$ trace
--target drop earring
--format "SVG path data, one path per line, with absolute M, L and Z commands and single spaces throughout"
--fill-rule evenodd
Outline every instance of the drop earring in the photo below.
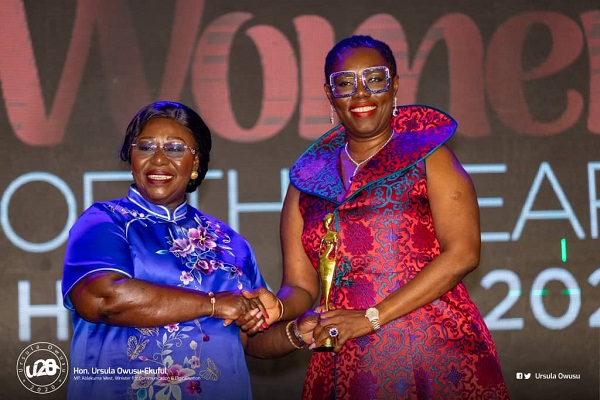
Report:
M 393 111 L 392 115 L 395 117 L 397 117 L 399 112 L 398 113 L 397 104 L 397 100 L 395 97 L 394 99 Z
M 330 119 L 329 119 L 331 124 L 333 125 L 334 123 L 334 109 L 332 105 L 330 105 Z
M 198 178 L 198 173 L 197 171 L 193 171 L 190 176 L 191 181 L 192 180 L 196 180 L 194 179 Z

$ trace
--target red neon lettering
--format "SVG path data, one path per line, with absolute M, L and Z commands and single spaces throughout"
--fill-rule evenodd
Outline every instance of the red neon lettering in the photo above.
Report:
M 317 138 L 333 127 L 329 122 L 330 106 L 324 91 L 324 65 L 327 52 L 334 46 L 334 32 L 330 23 L 322 17 L 314 16 L 304 16 L 294 19 L 299 44 L 301 68 L 301 97 L 299 115 L 299 125 L 298 129 L 300 137 L 310 140 Z
M 398 22 L 389 15 L 381 14 L 369 18 L 358 28 L 357 33 L 369 34 L 389 44 L 396 57 L 400 86 L 398 93 L 398 104 L 415 103 L 420 79 L 428 56 L 437 42 L 444 39 L 448 49 L 449 59 L 449 111 L 459 122 L 459 133 L 468 136 L 482 136 L 491 133 L 485 110 L 483 76 L 482 72 L 483 50 L 481 35 L 473 21 L 462 14 L 451 14 L 440 19 L 429 29 L 419 47 L 410 68 L 409 48 L 404 31 Z
M 588 48 L 590 77 L 589 96 L 588 128 L 592 133 L 600 134 L 600 43 L 600 11 L 590 11 L 581 14 L 581 18 L 586 36 Z
M 555 135 L 571 127 L 580 116 L 583 108 L 582 95 L 573 89 L 567 90 L 564 111 L 555 121 L 543 122 L 535 120 L 529 109 L 526 97 L 522 86 L 523 82 L 544 78 L 556 73 L 574 62 L 581 52 L 583 45 L 583 37 L 576 23 L 563 15 L 549 12 L 523 13 L 511 18 L 498 29 L 491 41 L 488 51 L 486 77 L 490 102 L 499 119 L 506 125 L 520 133 L 533 136 L 548 136 Z M 532 24 L 543 24 L 550 30 L 553 40 L 551 52 L 541 64 L 527 71 L 522 71 L 522 56 L 525 38 Z
M 149 101 L 149 93 L 139 49 L 130 19 L 127 4 L 124 0 L 88 1 L 78 0 L 71 40 L 58 87 L 48 115 L 46 111 L 23 4 L 21 0 L 8 0 L 3 3 L 3 11 L 0 15 L 0 73 L 8 117 L 17 137 L 25 143 L 36 146 L 47 146 L 59 144 L 64 136 L 88 57 L 94 27 L 97 27 L 102 56 L 104 71 L 110 79 L 106 79 L 111 111 L 119 127 L 124 129 L 127 122 L 138 108 Z M 169 98 L 178 98 L 186 76 L 190 58 L 205 1 L 178 0 L 171 39 L 171 48 L 160 95 Z
M 448 51 L 449 99 L 448 111 L 459 120 L 459 133 L 468 136 L 486 136 L 491 132 L 486 110 L 486 93 L 492 108 L 502 123 L 522 134 L 532 136 L 551 136 L 567 130 L 575 124 L 583 111 L 583 95 L 574 89 L 566 88 L 563 97 L 548 103 L 555 108 L 544 110 L 544 115 L 551 113 L 556 119 L 540 121 L 528 102 L 524 86 L 529 82 L 550 78 L 573 64 L 583 51 L 583 33 L 587 38 L 590 75 L 588 129 L 600 135 L 600 56 L 595 50 L 600 44 L 595 33 L 600 25 L 600 11 L 590 11 L 580 14 L 583 30 L 570 18 L 554 12 L 533 12 L 516 15 L 500 26 L 492 37 L 485 61 L 481 34 L 472 20 L 463 14 L 447 14 L 428 29 L 411 62 L 408 43 L 402 26 L 391 15 L 379 14 L 367 18 L 355 31 L 360 34 L 369 34 L 388 43 L 396 55 L 401 87 L 398 94 L 399 104 L 415 103 L 426 60 L 438 42 L 443 39 Z M 232 105 L 228 73 L 232 42 L 243 24 L 252 18 L 251 14 L 239 12 L 227 14 L 214 20 L 197 42 L 205 1 L 177 0 L 175 9 L 169 48 L 158 98 L 177 100 L 180 96 L 191 64 L 192 92 L 198 109 L 216 133 L 233 142 L 255 142 L 273 137 L 286 126 L 299 105 L 299 136 L 310 141 L 329 129 L 329 106 L 323 91 L 323 65 L 326 53 L 336 41 L 332 26 L 321 17 L 304 15 L 294 19 L 299 49 L 298 59 L 289 41 L 279 30 L 269 26 L 254 26 L 244 31 L 257 47 L 263 72 L 263 90 L 257 122 L 251 129 L 245 129 L 237 123 Z M 72 33 L 59 83 L 48 110 L 45 105 L 25 11 L 22 0 L 5 0 L 0 18 L 0 77 L 9 121 L 20 141 L 35 146 L 57 145 L 63 139 L 81 83 L 93 36 L 97 32 L 111 115 L 122 130 L 133 113 L 150 99 L 149 87 L 128 4 L 125 0 L 77 1 Z M 540 65 L 524 70 L 522 65 L 525 40 L 532 26 L 542 24 L 548 29 L 552 41 L 550 51 Z
M 69 120 L 76 93 L 79 87 L 88 53 L 93 27 L 93 10 L 78 3 L 71 41 L 58 88 L 48 117 L 47 117 L 25 13 L 22 1 L 16 0 L 3 1 L 3 10 L 0 14 L 0 73 L 8 117 L 17 137 L 25 143 L 36 146 L 53 145 L 59 143 L 64 136 L 66 126 Z
M 268 26 L 256 26 L 247 30 L 247 34 L 254 42 L 258 50 L 263 71 L 263 95 L 261 101 L 261 110 L 258 120 L 253 128 L 245 129 L 238 124 L 231 106 L 228 76 L 229 55 L 234 35 L 241 25 L 252 17 L 247 13 L 229 13 L 213 21 L 203 34 L 198 44 L 192 70 L 192 87 L 195 101 L 201 114 L 212 129 L 221 136 L 235 142 L 256 142 L 275 136 L 290 120 L 297 103 L 298 79 L 297 63 L 292 47 L 280 31 Z

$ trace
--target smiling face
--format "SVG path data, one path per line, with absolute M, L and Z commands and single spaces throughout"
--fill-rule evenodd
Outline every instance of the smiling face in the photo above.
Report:
M 179 160 L 170 159 L 160 147 L 153 155 L 143 155 L 131 148 L 131 169 L 135 185 L 146 200 L 157 205 L 163 205 L 172 210 L 185 199 L 187 185 L 192 172 L 197 170 L 199 162 L 198 153 L 194 156 L 190 150 L 186 150 L 186 154 Z M 158 146 L 168 142 L 178 142 L 183 143 L 192 148 L 197 148 L 193 135 L 183 126 L 168 118 L 154 118 L 149 121 L 136 139 L 136 143 L 142 140 L 154 141 Z
M 334 98 L 329 85 L 325 84 L 325 92 L 330 102 L 335 109 L 340 121 L 345 127 L 348 135 L 356 139 L 368 139 L 389 132 L 390 122 L 394 100 L 398 87 L 398 76 L 392 77 L 389 90 L 381 93 L 370 93 L 364 86 L 360 78 L 363 71 L 367 68 L 379 66 L 391 67 L 378 50 L 369 47 L 349 48 L 339 54 L 331 72 L 352 71 L 358 76 L 356 91 L 353 95 L 348 97 Z

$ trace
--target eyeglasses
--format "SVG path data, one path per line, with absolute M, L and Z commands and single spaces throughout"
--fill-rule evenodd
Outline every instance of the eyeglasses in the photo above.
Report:
M 363 69 L 361 73 L 361 78 L 363 85 L 368 92 L 372 94 L 385 92 L 389 90 L 390 82 L 390 76 L 389 69 L 385 66 L 377 66 Z M 353 96 L 356 92 L 357 88 L 357 75 L 355 71 L 341 71 L 330 74 L 329 81 L 329 85 L 334 98 L 340 98 Z
M 147 140 L 140 140 L 139 142 L 131 144 L 132 150 L 137 154 L 143 157 L 150 157 L 154 155 L 159 147 L 169 159 L 176 160 L 182 159 L 185 155 L 188 148 L 194 156 L 196 153 L 196 149 L 195 149 L 181 142 L 166 142 L 160 145 L 155 142 Z

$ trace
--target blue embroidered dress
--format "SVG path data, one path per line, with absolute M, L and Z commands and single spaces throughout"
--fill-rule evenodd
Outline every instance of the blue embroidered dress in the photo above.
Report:
M 252 399 L 251 386 L 238 327 L 234 324 L 223 328 L 223 320 L 204 317 L 171 325 L 148 328 L 122 327 L 87 322 L 76 313 L 69 297 L 70 291 L 81 279 L 96 271 L 110 271 L 141 280 L 206 292 L 231 291 L 241 289 L 249 290 L 266 285 L 258 269 L 250 244 L 229 226 L 185 203 L 180 204 L 173 212 L 166 207 L 147 202 L 132 184 L 127 198 L 96 203 L 86 210 L 71 229 L 65 257 L 62 287 L 65 307 L 72 310 L 73 335 L 70 353 L 71 363 L 68 398 L 73 400 L 170 399 Z

